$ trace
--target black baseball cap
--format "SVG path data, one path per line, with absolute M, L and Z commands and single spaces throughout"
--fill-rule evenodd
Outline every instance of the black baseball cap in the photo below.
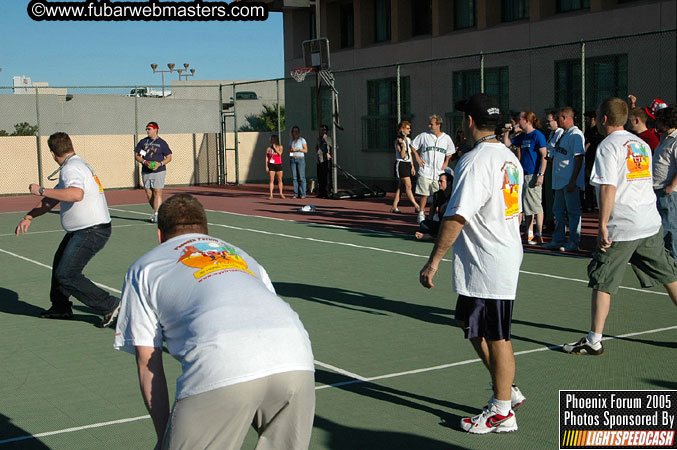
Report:
M 455 109 L 463 112 L 472 117 L 476 124 L 481 127 L 496 126 L 500 122 L 501 114 L 499 103 L 494 97 L 483 93 L 473 95 L 468 99 L 455 103 Z

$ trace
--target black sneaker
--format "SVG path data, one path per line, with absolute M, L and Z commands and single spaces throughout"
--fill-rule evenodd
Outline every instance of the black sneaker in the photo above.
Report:
M 117 316 L 122 302 L 118 302 L 118 303 L 113 310 L 103 315 L 103 319 L 102 320 L 98 326 L 101 328 L 105 328 L 110 326 L 113 322 Z
M 68 306 L 59 306 L 53 305 L 48 309 L 40 313 L 40 318 L 55 319 L 73 319 L 73 313 L 71 307 L 72 303 Z

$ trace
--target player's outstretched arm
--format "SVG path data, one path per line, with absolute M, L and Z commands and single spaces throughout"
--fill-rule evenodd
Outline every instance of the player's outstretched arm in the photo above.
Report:
M 16 237 L 22 235 L 26 233 L 31 224 L 32 219 L 39 216 L 44 214 L 55 207 L 60 201 L 54 199 L 43 197 L 34 208 L 25 215 L 16 227 L 15 232 Z
M 169 402 L 167 385 L 162 360 L 162 348 L 140 346 L 136 346 L 136 359 L 140 386 L 143 399 L 147 409 L 152 418 L 158 439 L 158 443 L 161 444 L 163 440 L 166 426 L 169 418 Z

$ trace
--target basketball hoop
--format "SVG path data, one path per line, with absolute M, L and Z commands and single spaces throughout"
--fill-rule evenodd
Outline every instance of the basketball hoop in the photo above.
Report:
M 316 70 L 312 67 L 306 67 L 302 68 L 296 69 L 291 70 L 290 75 L 291 73 L 292 78 L 298 82 L 303 82 L 305 79 L 307 74 Z

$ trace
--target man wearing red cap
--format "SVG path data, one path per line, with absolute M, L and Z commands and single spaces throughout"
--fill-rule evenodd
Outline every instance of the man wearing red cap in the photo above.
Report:
M 147 137 L 141 140 L 137 145 L 135 149 L 135 157 L 136 161 L 142 164 L 142 176 L 143 184 L 149 203 L 153 209 L 153 213 L 149 219 L 150 222 L 157 223 L 157 218 L 158 210 L 162 202 L 162 189 L 164 188 L 166 172 L 166 164 L 172 160 L 172 152 L 166 141 L 158 136 L 159 130 L 159 125 L 155 122 L 149 122 L 146 127 Z

